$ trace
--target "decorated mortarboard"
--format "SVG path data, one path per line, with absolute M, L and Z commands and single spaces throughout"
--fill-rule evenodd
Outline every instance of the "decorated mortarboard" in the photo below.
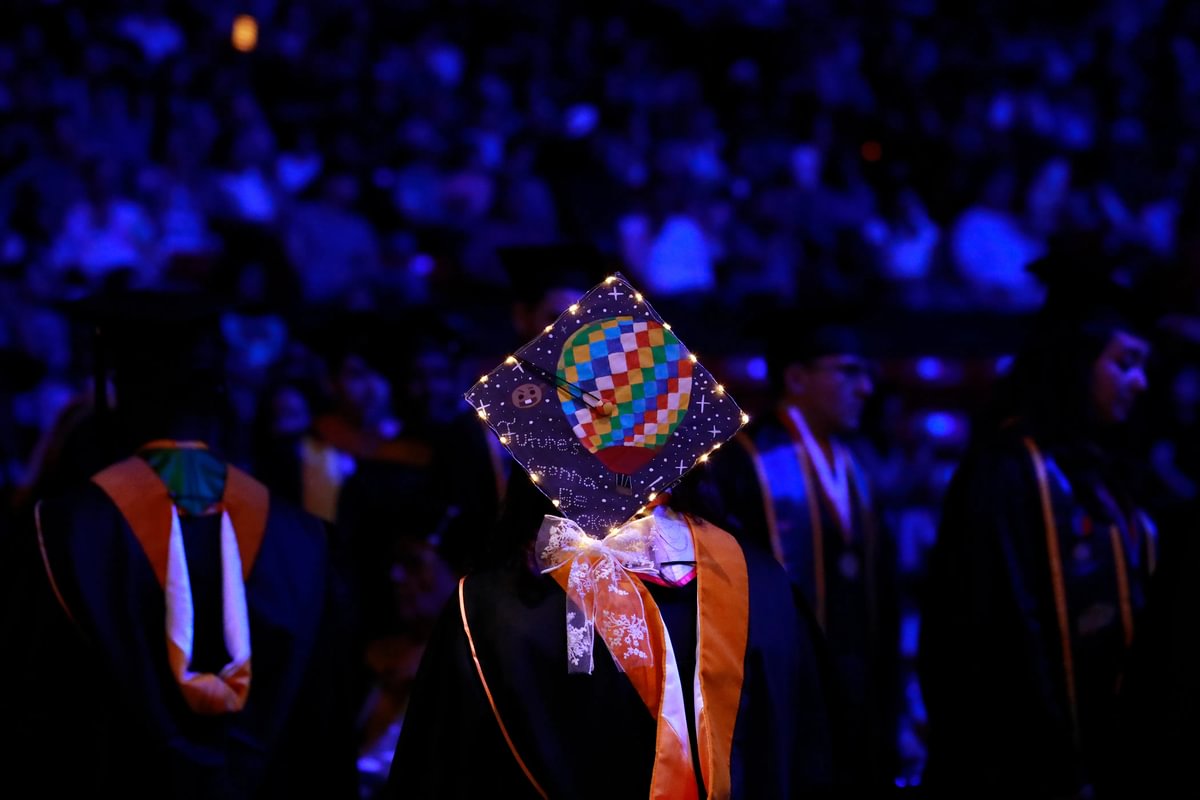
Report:
M 736 433 L 749 419 L 715 378 L 700 363 L 640 293 L 616 273 L 588 291 L 544 331 L 479 380 L 464 396 L 538 487 L 567 518 L 592 536 L 603 536 L 646 510 L 647 506 Z

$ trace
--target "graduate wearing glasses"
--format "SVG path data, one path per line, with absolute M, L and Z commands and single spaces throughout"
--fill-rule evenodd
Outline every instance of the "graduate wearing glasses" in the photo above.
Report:
M 768 546 L 813 609 L 826 638 L 833 671 L 831 709 L 836 729 L 835 762 L 838 783 L 848 791 L 872 797 L 892 789 L 896 766 L 896 737 L 899 689 L 896 608 L 891 548 L 879 528 L 868 476 L 847 443 L 858 430 L 866 402 L 875 388 L 863 335 L 844 320 L 826 315 L 797 324 L 791 315 L 780 315 L 766 347 L 774 406 L 736 437 L 714 470 L 732 525 L 741 537 Z

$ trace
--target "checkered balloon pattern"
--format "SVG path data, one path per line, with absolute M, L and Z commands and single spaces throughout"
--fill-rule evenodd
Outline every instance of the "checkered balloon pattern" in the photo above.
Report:
M 685 348 L 670 330 L 654 320 L 636 320 L 629 315 L 590 321 L 567 339 L 558 363 L 559 402 L 575 433 L 584 446 L 614 472 L 630 474 L 650 460 L 666 442 L 687 413 L 692 386 L 692 362 Z

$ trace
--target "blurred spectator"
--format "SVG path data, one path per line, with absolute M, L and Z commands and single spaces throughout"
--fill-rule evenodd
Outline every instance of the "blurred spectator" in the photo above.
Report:
M 995 168 L 986 178 L 976 199 L 955 221 L 950 233 L 953 256 L 958 272 L 975 293 L 974 303 L 1009 309 L 1028 310 L 1041 301 L 1042 291 L 1035 278 L 1026 271 L 1026 267 L 1043 252 L 1044 245 L 1040 237 L 1026 226 L 1025 219 L 1017 205 L 1022 189 L 1017 183 L 1017 177 L 1005 166 Z
M 337 305 L 346 301 L 355 290 L 369 289 L 378 278 L 380 267 L 380 252 L 376 231 L 357 210 L 360 194 L 358 179 L 348 172 L 336 170 L 324 173 L 314 180 L 316 189 L 311 199 L 301 198 L 289 212 L 286 223 L 286 242 L 288 253 L 302 284 L 302 302 L 312 306 Z
M 250 118 L 244 128 L 226 132 L 231 139 L 229 159 L 219 179 L 224 207 L 220 213 L 243 221 L 257 223 L 273 223 L 279 214 L 282 192 L 276 181 L 271 162 L 275 155 L 273 134 L 264 121 Z
M 294 140 L 290 146 L 280 152 L 275 163 L 275 174 L 278 184 L 285 191 L 294 195 L 304 192 L 316 181 L 323 171 L 325 160 L 314 130 L 309 126 L 302 126 L 294 133 Z
M 883 275 L 904 297 L 903 304 L 921 306 L 924 287 L 928 287 L 941 240 L 941 229 L 931 218 L 919 195 L 909 187 L 900 187 L 887 193 L 878 214 L 868 218 L 863 229 L 864 238 L 878 250 L 878 262 Z
M 87 163 L 84 170 L 85 194 L 68 209 L 53 243 L 49 258 L 50 266 L 62 276 L 66 286 L 85 291 L 97 289 L 109 278 L 131 286 L 146 287 L 154 284 L 160 273 L 153 249 L 154 233 L 152 220 L 144 207 L 128 196 L 126 175 L 122 165 L 113 158 L 102 156 Z
M 140 4 L 140 8 L 128 12 L 119 19 L 116 27 L 118 32 L 132 41 L 139 47 L 146 61 L 153 65 L 157 65 L 180 51 L 184 44 L 183 32 L 176 21 L 171 18 L 167 12 L 165 0 L 153 0 Z

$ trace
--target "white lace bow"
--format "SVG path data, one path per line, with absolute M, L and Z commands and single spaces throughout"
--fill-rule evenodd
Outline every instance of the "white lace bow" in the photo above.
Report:
M 648 517 L 627 524 L 601 539 L 589 535 L 570 519 L 546 515 L 537 536 L 536 553 L 542 574 L 568 567 L 566 616 L 568 671 L 572 673 L 592 673 L 594 633 L 598 631 L 620 670 L 653 665 L 654 661 L 645 608 L 631 572 L 652 574 L 657 572 L 652 545 L 652 518 Z

